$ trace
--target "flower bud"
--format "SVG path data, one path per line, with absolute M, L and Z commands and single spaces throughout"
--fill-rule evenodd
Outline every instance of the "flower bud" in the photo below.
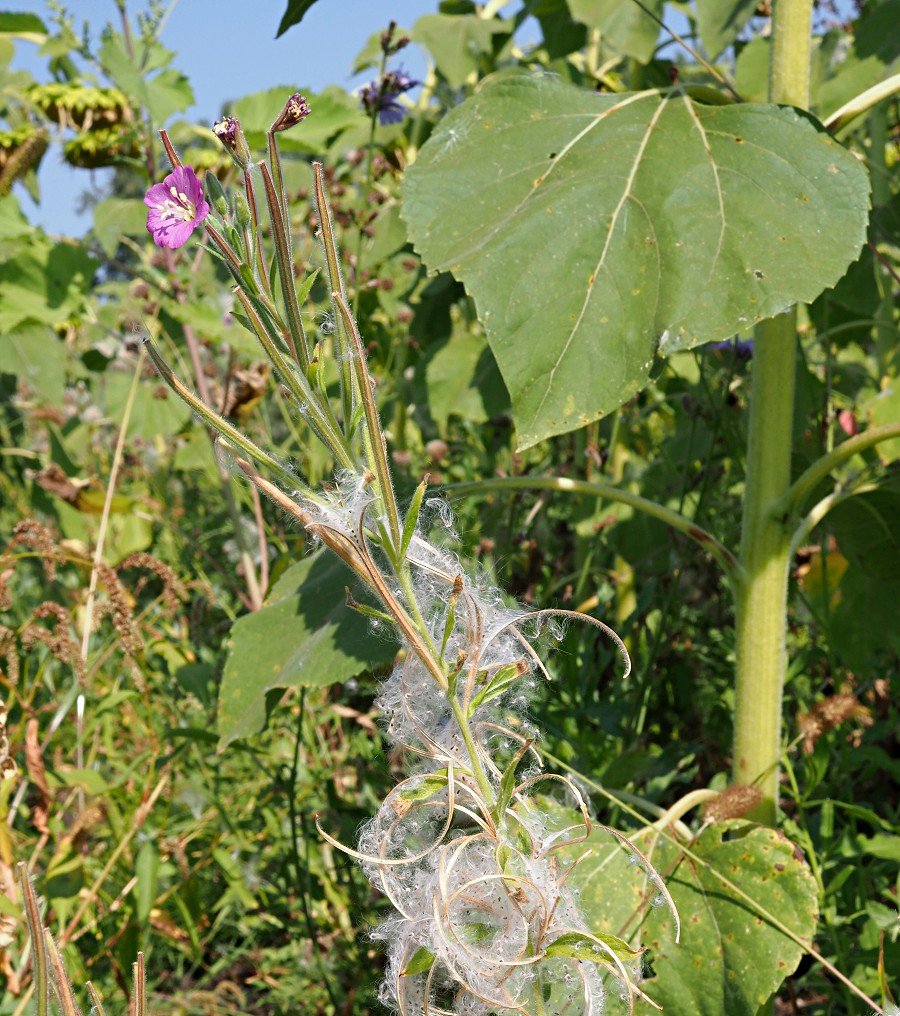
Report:
M 219 180 L 214 173 L 208 171 L 204 177 L 204 182 L 209 202 L 220 217 L 224 219 L 228 210 L 227 198 Z
M 225 148 L 230 152 L 236 163 L 244 172 L 249 168 L 251 161 L 251 155 L 238 118 L 234 116 L 226 116 L 221 121 L 216 121 L 212 129 Z
M 270 129 L 274 132 L 280 132 L 291 128 L 309 116 L 311 111 L 306 99 L 299 93 L 293 93 L 286 102 L 281 112 Z
M 239 189 L 234 196 L 234 201 L 235 221 L 239 228 L 243 229 L 249 227 L 251 220 L 249 206 L 243 193 Z

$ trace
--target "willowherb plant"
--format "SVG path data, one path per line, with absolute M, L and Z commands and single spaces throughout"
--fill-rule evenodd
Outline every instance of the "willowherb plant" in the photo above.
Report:
M 453 553 L 429 540 L 423 518 L 447 506 L 426 496 L 426 478 L 403 513 L 397 502 L 363 346 L 347 297 L 324 188 L 322 166 L 314 164 L 314 195 L 335 326 L 332 352 L 340 380 L 339 407 L 329 401 L 324 379 L 325 349 L 307 339 L 300 308 L 313 279 L 295 287 L 289 212 L 281 178 L 277 134 L 310 113 L 303 96 L 293 95 L 268 134 L 268 158 L 254 166 L 238 120 L 228 116 L 214 130 L 234 156 L 245 186 L 230 200 L 212 175 L 205 180 L 212 211 L 203 223 L 213 248 L 231 271 L 240 308 L 302 416 L 333 456 L 337 471 L 332 485 L 317 491 L 198 399 L 173 373 L 152 344 L 149 353 L 166 382 L 218 433 L 220 442 L 251 482 L 345 562 L 377 603 L 359 603 L 348 589 L 347 606 L 396 629 L 405 648 L 378 698 L 387 737 L 411 759 L 412 773 L 391 791 L 353 848 L 339 843 L 317 822 L 321 835 L 359 861 L 372 883 L 388 897 L 396 911 L 375 933 L 387 947 L 388 967 L 381 998 L 404 1014 L 478 1016 L 514 1011 L 539 1016 L 585 1016 L 602 1012 L 609 998 L 630 1011 L 639 995 L 640 955 L 619 938 L 591 932 L 568 878 L 593 825 L 576 785 L 562 776 L 543 773 L 525 708 L 537 674 L 546 673 L 532 642 L 547 624 L 577 616 L 573 612 L 511 608 L 488 582 L 467 573 Z M 203 193 L 162 132 L 176 179 L 147 219 L 150 232 L 173 245 L 160 215 L 197 229 Z M 266 271 L 256 191 L 261 180 L 275 250 L 273 282 Z M 620 834 L 608 829 L 643 869 L 671 907 L 669 895 L 645 858 Z M 628 666 L 624 645 L 605 624 L 585 616 L 613 640 Z

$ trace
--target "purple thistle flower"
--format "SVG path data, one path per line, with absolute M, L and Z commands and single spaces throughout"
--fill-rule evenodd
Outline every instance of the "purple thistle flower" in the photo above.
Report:
M 152 234 L 154 243 L 161 248 L 179 248 L 185 244 L 192 233 L 209 213 L 211 207 L 204 199 L 199 180 L 190 166 L 176 167 L 162 182 L 150 187 L 143 201 L 148 206 L 147 229 Z

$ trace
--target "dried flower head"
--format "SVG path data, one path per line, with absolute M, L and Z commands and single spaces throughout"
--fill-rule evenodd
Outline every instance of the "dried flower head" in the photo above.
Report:
M 289 129 L 297 125 L 309 116 L 311 111 L 306 98 L 299 93 L 293 93 L 286 102 L 281 112 L 272 125 L 272 132 L 281 132 Z
M 143 201 L 148 206 L 147 229 L 152 234 L 154 243 L 161 248 L 179 248 L 185 244 L 193 232 L 209 214 L 210 207 L 204 198 L 200 181 L 190 166 L 182 166 L 174 169 L 162 182 L 150 187 Z
M 247 169 L 251 161 L 251 154 L 238 118 L 234 116 L 227 116 L 220 120 L 215 122 L 212 128 L 213 132 L 223 145 L 231 154 L 240 168 Z
M 856 717 L 862 720 L 871 722 L 869 710 L 850 692 L 841 692 L 835 695 L 829 696 L 816 703 L 808 713 L 803 713 L 798 716 L 798 728 L 803 737 L 803 750 L 807 755 L 813 751 L 817 742 L 822 735 L 834 729 L 848 719 Z
M 703 812 L 704 820 L 711 823 L 721 822 L 731 819 L 743 817 L 763 802 L 763 793 L 757 786 L 737 784 L 730 787 L 705 804 Z
M 4 552 L 5 556 L 17 545 L 27 546 L 39 552 L 44 573 L 49 581 L 53 581 L 56 577 L 56 563 L 58 552 L 54 539 L 50 531 L 35 519 L 23 519 L 15 525 L 12 536 Z

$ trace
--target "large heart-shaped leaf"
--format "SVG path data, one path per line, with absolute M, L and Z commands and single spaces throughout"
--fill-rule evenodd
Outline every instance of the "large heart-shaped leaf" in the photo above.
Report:
M 754 1016 L 798 963 L 805 949 L 782 931 L 789 928 L 802 942 L 810 944 L 816 923 L 816 886 L 810 871 L 794 845 L 775 830 L 737 821 L 710 826 L 691 845 L 689 857 L 671 841 L 660 839 L 650 857 L 675 902 L 681 922 L 681 941 L 675 944 L 675 921 L 652 884 L 635 877 L 634 858 L 600 830 L 593 830 L 588 843 L 593 853 L 575 868 L 569 880 L 581 888 L 581 907 L 592 930 L 620 934 L 632 944 L 650 948 L 654 975 L 640 986 L 667 1013 L 701 1016 Z M 647 1016 L 658 1011 L 640 1003 L 635 1012 Z
M 232 628 L 229 657 L 226 661 L 219 698 L 218 727 L 223 746 L 238 738 L 255 733 L 265 724 L 265 697 L 270 690 L 292 687 L 324 687 L 351 677 L 375 665 L 391 661 L 396 651 L 396 643 L 374 635 L 365 617 L 346 606 L 345 587 L 353 577 L 340 560 L 329 553 L 319 552 L 289 567 L 273 587 L 262 609 L 238 620 Z
M 543 75 L 496 77 L 443 120 L 405 176 L 403 214 L 412 240 L 431 270 L 450 269 L 473 296 L 513 402 L 520 448 L 583 425 L 614 409 L 646 384 L 655 355 L 725 338 L 800 301 L 810 301 L 842 276 L 865 242 L 869 182 L 862 166 L 807 116 L 791 108 L 763 105 L 701 106 L 676 93 L 595 94 Z

